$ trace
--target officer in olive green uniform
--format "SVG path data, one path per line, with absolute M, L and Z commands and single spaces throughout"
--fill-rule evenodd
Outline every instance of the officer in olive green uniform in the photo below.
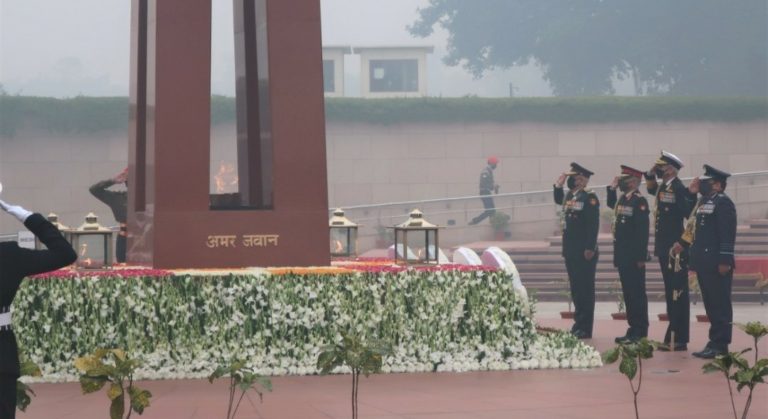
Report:
M 574 324 L 571 331 L 578 338 L 592 338 L 595 302 L 595 279 L 596 267 L 599 256 L 597 241 L 599 226 L 599 201 L 596 194 L 586 188 L 593 173 L 576 163 L 571 163 L 571 170 L 561 175 L 554 186 L 554 200 L 557 205 L 562 205 L 564 218 L 562 251 L 569 278 L 571 295 L 575 306 Z M 563 185 L 568 182 L 569 191 L 564 194 Z
M 93 196 L 107 205 L 112 211 L 114 218 L 120 224 L 120 229 L 116 241 L 116 259 L 118 263 L 126 263 L 127 235 L 127 190 L 117 191 L 108 189 L 113 186 L 121 184 L 127 184 L 127 179 L 128 173 L 127 168 L 113 178 L 98 182 L 90 187 L 89 190 Z
M 649 223 L 649 208 L 647 200 L 638 191 L 643 172 L 628 166 L 621 165 L 621 173 L 607 189 L 607 205 L 614 210 L 613 240 L 614 248 L 613 265 L 618 268 L 627 315 L 629 327 L 625 335 L 615 339 L 617 343 L 636 341 L 647 336 L 649 324 L 648 315 L 648 304 L 646 290 L 646 270 L 645 265 L 648 258 Z M 617 199 L 617 186 L 623 194 Z
M 479 192 L 484 208 L 484 212 L 472 219 L 469 223 L 469 225 L 475 225 L 487 218 L 495 214 L 495 204 L 492 194 L 498 193 L 499 187 L 495 182 L 493 172 L 496 168 L 499 162 L 498 157 L 490 156 L 487 161 L 487 165 L 481 173 L 479 181 Z

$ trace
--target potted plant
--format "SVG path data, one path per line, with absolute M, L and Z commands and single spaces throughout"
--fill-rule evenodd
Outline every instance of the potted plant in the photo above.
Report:
M 366 341 L 358 336 L 342 333 L 342 341 L 336 344 L 324 347 L 318 357 L 317 366 L 322 376 L 333 372 L 336 368 L 346 366 L 352 371 L 352 419 L 359 418 L 358 402 L 360 375 L 364 374 L 367 378 L 370 374 L 377 374 L 381 372 L 384 357 L 392 353 L 391 346 L 387 343 L 375 340 Z
M 618 312 L 611 313 L 611 317 L 615 320 L 626 320 L 626 313 L 625 308 L 626 308 L 622 290 L 621 286 L 619 281 L 614 281 L 614 286 L 610 293 L 616 298 Z
M 633 398 L 635 414 L 636 419 L 640 418 L 638 406 L 638 397 L 642 386 L 643 368 L 643 360 L 648 360 L 653 357 L 653 353 L 660 345 L 656 342 L 647 340 L 647 338 L 643 338 L 636 342 L 631 342 L 621 343 L 614 348 L 609 350 L 602 354 L 603 362 L 607 365 L 619 362 L 619 371 L 628 378 L 633 394 Z M 635 378 L 637 377 L 637 385 L 635 385 Z
M 508 232 L 509 222 L 511 218 L 510 216 L 502 212 L 498 211 L 491 215 L 489 219 L 494 232 L 494 239 L 498 241 L 504 240 L 506 232 Z

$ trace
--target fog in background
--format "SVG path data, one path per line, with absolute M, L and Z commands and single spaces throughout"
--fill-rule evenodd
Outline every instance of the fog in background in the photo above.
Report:
M 23 95 L 66 97 L 78 96 L 128 96 L 130 0 L 0 0 L 0 82 L 7 93 Z M 377 46 L 382 45 L 433 45 L 436 52 L 428 57 L 429 94 L 435 96 L 505 96 L 509 94 L 509 82 L 515 83 L 515 94 L 525 96 L 550 95 L 551 91 L 538 69 L 532 66 L 508 71 L 493 71 L 478 80 L 461 67 L 450 67 L 443 64 L 448 34 L 443 30 L 423 39 L 414 37 L 406 28 L 418 18 L 417 8 L 429 5 L 427 0 L 322 0 L 323 45 Z M 213 0 L 213 38 L 212 93 L 234 96 L 234 66 L 232 32 L 232 2 L 228 0 Z M 346 64 L 346 89 L 349 96 L 359 95 L 359 56 L 348 56 Z

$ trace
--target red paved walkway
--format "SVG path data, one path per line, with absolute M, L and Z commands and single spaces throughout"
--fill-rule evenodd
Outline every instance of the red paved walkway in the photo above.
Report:
M 394 374 L 376 376 L 362 380 L 360 394 L 360 417 L 383 419 L 551 419 L 634 418 L 630 389 L 626 378 L 618 373 L 616 365 L 583 371 L 565 370 L 491 372 L 454 374 Z M 732 416 L 726 385 L 722 376 L 701 374 L 702 361 L 680 352 L 674 353 L 658 353 L 647 363 L 640 398 L 640 418 L 667 418 L 726 419 Z M 266 394 L 264 403 L 253 407 L 245 401 L 238 418 L 300 419 L 321 418 L 350 418 L 349 395 L 350 376 L 325 377 L 283 377 L 274 379 L 275 392 Z M 199 381 L 161 381 L 143 383 L 154 395 L 153 404 L 141 418 L 224 418 L 226 410 L 226 389 L 223 381 L 213 385 Z M 108 404 L 104 393 L 82 396 L 77 384 L 34 385 L 38 395 L 27 413 L 18 418 L 39 419 L 63 418 L 102 419 L 107 418 Z M 591 342 L 603 351 L 610 345 L 613 337 L 624 332 L 624 323 L 601 319 L 596 324 L 596 338 Z M 756 391 L 750 418 L 768 418 L 768 384 Z M 705 343 L 706 325 L 694 323 L 692 330 L 694 341 L 690 348 L 696 350 Z M 735 330 L 733 349 L 750 346 L 750 342 L 744 333 Z M 661 336 L 665 323 L 652 322 L 651 337 Z M 568 323 L 558 320 L 543 320 L 542 325 L 564 327 Z M 761 346 L 762 354 L 768 354 L 768 341 Z M 737 407 L 741 409 L 745 398 L 739 395 Z

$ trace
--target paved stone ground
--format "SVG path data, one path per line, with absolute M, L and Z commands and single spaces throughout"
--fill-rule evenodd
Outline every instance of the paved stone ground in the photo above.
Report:
M 635 418 L 629 384 L 613 365 L 591 370 L 562 370 L 378 375 L 362 380 L 360 391 L 360 418 L 393 419 L 553 419 Z M 671 419 L 685 418 L 708 419 L 726 419 L 732 416 L 726 383 L 720 375 L 702 375 L 701 370 L 702 361 L 692 357 L 689 352 L 658 353 L 646 363 L 639 403 L 640 418 Z M 278 377 L 273 380 L 275 391 L 267 394 L 263 403 L 244 401 L 237 418 L 302 419 L 350 419 L 350 376 L 313 377 Z M 141 418 L 225 418 L 227 392 L 225 382 L 210 384 L 204 380 L 158 381 L 141 383 L 154 393 L 152 405 Z M 39 384 L 34 386 L 37 395 L 27 413 L 17 416 L 26 419 L 74 418 L 81 419 L 103 419 L 108 417 L 108 403 L 104 393 L 81 396 L 78 384 Z M 609 320 L 615 305 L 604 303 L 597 306 L 594 338 L 589 342 L 602 351 L 612 346 L 613 337 L 624 333 L 625 322 Z M 564 303 L 543 303 L 538 306 L 538 322 L 545 326 L 567 328 L 570 322 L 556 318 Z M 768 323 L 768 309 L 764 306 L 743 304 L 735 308 L 735 321 L 761 320 Z M 768 418 L 768 384 L 755 392 L 750 418 Z M 691 350 L 698 350 L 706 342 L 707 324 L 694 323 L 691 330 L 692 336 Z M 655 320 L 655 314 L 664 309 L 660 303 L 651 303 L 651 338 L 660 339 L 667 324 Z M 750 338 L 735 329 L 732 350 L 751 346 Z M 741 410 L 745 400 L 744 394 L 737 396 L 737 409 Z M 761 353 L 768 354 L 768 340 L 761 344 Z M 701 306 L 693 306 L 693 313 L 702 311 Z

